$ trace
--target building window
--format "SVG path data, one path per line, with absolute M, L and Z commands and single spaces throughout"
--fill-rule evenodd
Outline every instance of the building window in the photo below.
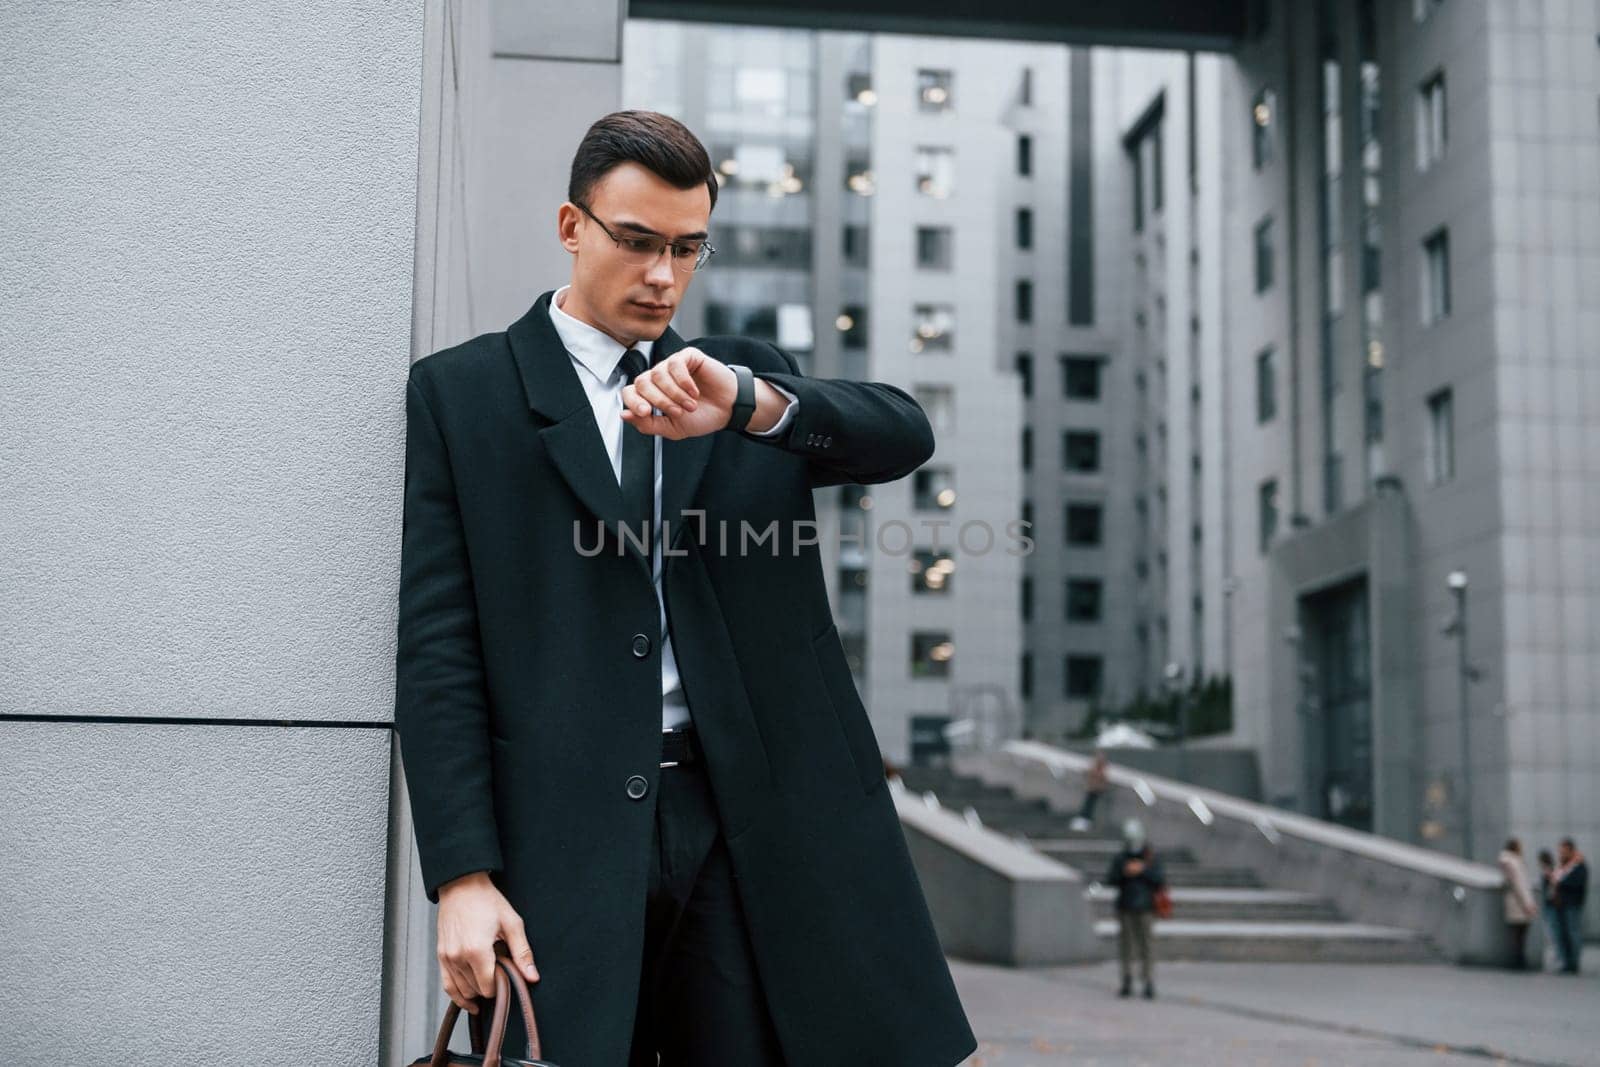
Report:
M 1033 213 L 1031 209 L 1026 207 L 1016 209 L 1015 220 L 1015 242 L 1018 249 L 1027 250 L 1033 248 Z
M 1278 527 L 1278 487 L 1275 479 L 1270 479 L 1261 483 L 1258 489 L 1258 548 L 1263 554 L 1267 551 L 1276 535 Z
M 1447 141 L 1446 88 L 1444 72 L 1439 71 L 1422 83 L 1417 100 L 1416 128 L 1417 146 L 1417 166 L 1419 171 L 1426 171 L 1444 158 Z
M 911 634 L 911 674 L 913 678 L 948 678 L 953 660 L 954 647 L 950 634 L 946 631 L 916 631 Z
M 1273 122 L 1275 118 L 1276 100 L 1273 90 L 1263 88 L 1256 96 L 1252 103 L 1251 119 L 1252 123 L 1252 159 L 1254 168 L 1259 171 L 1272 161 L 1274 153 Z
M 1076 623 L 1090 623 L 1100 621 L 1102 614 L 1102 583 L 1099 579 L 1087 578 L 1068 578 L 1065 585 L 1065 621 Z
M 1269 217 L 1260 222 L 1255 229 L 1255 285 L 1257 293 L 1264 292 L 1273 285 L 1273 220 Z
M 1030 352 L 1018 352 L 1014 360 L 1014 366 L 1019 378 L 1021 394 L 1025 399 L 1033 395 L 1033 358 Z
M 1023 576 L 1020 581 L 1019 592 L 1019 604 L 1021 620 L 1025 622 L 1031 621 L 1033 614 L 1033 579 L 1029 576 Z
M 1021 431 L 1020 448 L 1020 457 L 1022 469 L 1027 472 L 1032 469 L 1033 443 L 1032 427 L 1024 426 Z
M 1100 471 L 1100 438 L 1098 433 L 1093 431 L 1075 431 L 1069 430 L 1062 433 L 1062 466 L 1065 471 L 1075 473 L 1094 473 Z
M 1023 652 L 1020 658 L 1020 696 L 1025 699 L 1031 698 L 1033 690 L 1033 659 L 1031 653 Z
M 1101 362 L 1100 357 L 1064 355 L 1060 359 L 1064 398 L 1074 400 L 1098 400 L 1101 394 Z
M 1445 388 L 1430 395 L 1427 400 L 1428 416 L 1428 430 L 1425 459 L 1429 485 L 1438 485 L 1451 480 L 1455 474 L 1455 457 L 1453 423 L 1453 394 L 1451 389 Z
M 953 387 L 946 385 L 920 384 L 913 387 L 914 398 L 924 411 L 935 434 L 949 433 L 955 430 L 955 413 L 953 393 Z
M 1017 174 L 1021 176 L 1030 176 L 1032 172 L 1032 140 L 1029 134 L 1019 134 L 1016 143 L 1016 162 Z
M 919 304 L 913 308 L 914 329 L 910 344 L 912 353 L 933 352 L 945 352 L 951 350 L 954 312 L 952 304 Z
M 1070 699 L 1092 699 L 1099 696 L 1101 688 L 1102 660 L 1100 656 L 1076 655 L 1070 654 L 1064 657 L 1064 688 L 1065 696 Z
M 944 510 L 953 507 L 956 501 L 953 469 L 941 466 L 924 466 L 913 473 L 913 501 L 915 510 Z
M 1100 546 L 1102 539 L 1102 508 L 1099 504 L 1077 503 L 1068 503 L 1065 507 L 1065 540 L 1068 545 L 1083 547 Z
M 1023 106 L 1033 106 L 1033 69 L 1029 67 L 1024 67 L 1021 72 L 1021 77 L 1018 95 L 1018 103 Z
M 835 325 L 839 333 L 842 347 L 846 349 L 862 349 L 866 347 L 867 340 L 866 307 L 859 305 L 845 305 L 836 319 Z
M 842 244 L 844 260 L 847 266 L 858 267 L 869 267 L 869 253 L 868 226 L 848 225 L 842 226 Z
M 1422 303 L 1424 324 L 1433 324 L 1449 316 L 1451 307 L 1448 231 L 1441 229 L 1424 240 L 1424 269 L 1422 281 Z
M 1015 285 L 1015 313 L 1016 321 L 1020 323 L 1031 323 L 1033 318 L 1033 288 L 1031 280 L 1025 279 L 1019 279 Z
M 916 245 L 917 267 L 921 269 L 947 271 L 951 269 L 953 249 L 953 232 L 950 227 L 938 226 L 919 226 L 916 230 Z
M 1033 503 L 1031 499 L 1024 499 L 1021 503 L 1021 520 L 1024 525 L 1023 532 L 1028 532 L 1032 530 L 1033 526 L 1034 514 Z
M 1276 395 L 1275 350 L 1269 346 L 1258 354 L 1256 361 L 1256 384 L 1257 418 L 1258 423 L 1265 423 L 1274 418 L 1276 411 Z
M 940 112 L 948 110 L 952 107 L 952 73 L 948 70 L 938 70 L 922 69 L 917 72 L 918 94 L 918 107 L 921 112 Z
M 1413 19 L 1418 23 L 1426 21 L 1437 9 L 1443 5 L 1443 0 L 1413 0 Z
M 912 589 L 913 594 L 944 595 L 949 594 L 953 581 L 954 559 L 949 550 L 917 550 L 910 564 Z
M 920 146 L 915 149 L 915 188 L 922 195 L 940 199 L 948 197 L 953 190 L 954 164 L 954 150 L 948 147 Z

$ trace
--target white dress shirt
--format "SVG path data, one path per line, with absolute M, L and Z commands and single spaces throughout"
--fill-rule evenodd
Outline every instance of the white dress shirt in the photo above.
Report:
M 564 285 L 555 292 L 550 305 L 551 320 L 576 369 L 589 400 L 615 475 L 621 484 L 621 457 L 624 423 L 621 417 L 621 392 L 627 380 L 619 362 L 628 349 L 602 331 L 565 313 L 560 306 L 569 285 Z M 654 447 L 654 508 L 657 522 L 652 536 L 651 569 L 659 610 L 663 705 L 662 730 L 668 730 L 687 723 L 692 719 L 683 691 L 666 623 L 666 613 L 661 589 L 662 563 L 660 535 L 663 437 L 651 436 Z M 755 436 L 775 436 L 784 431 L 795 416 L 798 400 L 794 395 L 771 381 L 767 383 L 788 398 L 789 404 L 773 428 L 763 432 L 747 431 Z M 639 340 L 633 346 L 649 360 L 654 341 Z

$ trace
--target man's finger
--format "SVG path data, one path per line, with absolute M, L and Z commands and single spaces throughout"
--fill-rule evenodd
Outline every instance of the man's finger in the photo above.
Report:
M 674 417 L 682 413 L 679 405 L 652 380 L 641 378 L 633 383 L 638 390 L 641 397 L 653 407 L 661 410 L 666 414 Z
M 526 938 L 524 926 L 520 918 L 513 915 L 502 923 L 502 931 L 512 959 L 528 981 L 539 981 L 539 975 L 535 966 L 531 948 Z
M 700 393 L 698 384 L 689 370 L 684 360 L 670 360 L 664 365 L 675 382 L 679 384 L 690 397 L 698 398 Z
M 471 969 L 478 994 L 486 998 L 493 998 L 495 991 L 494 974 L 497 965 L 494 961 L 492 946 L 488 951 L 477 954 L 472 961 Z

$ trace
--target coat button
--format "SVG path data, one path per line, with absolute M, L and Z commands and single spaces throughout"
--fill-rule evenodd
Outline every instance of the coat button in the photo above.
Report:
M 641 659 L 645 658 L 650 654 L 651 644 L 649 637 L 644 634 L 635 634 L 632 640 L 632 650 L 635 657 Z
M 831 443 L 831 435 L 826 435 L 823 439 L 822 443 L 824 448 L 830 447 Z
M 628 778 L 626 784 L 626 790 L 629 797 L 635 800 L 642 799 L 648 791 L 648 782 L 643 776 L 635 775 Z

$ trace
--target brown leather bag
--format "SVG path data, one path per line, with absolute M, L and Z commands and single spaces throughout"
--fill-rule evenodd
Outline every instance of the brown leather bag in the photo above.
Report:
M 514 963 L 496 944 L 495 994 L 492 999 L 478 998 L 479 1012 L 469 1015 L 469 1031 L 472 1053 L 454 1053 L 449 1050 L 448 1043 L 462 1008 L 452 1000 L 446 1011 L 432 1053 L 412 1061 L 411 1067 L 559 1067 L 541 1058 L 541 1048 L 530 995 L 525 981 Z M 520 1006 L 527 1036 L 527 1058 L 501 1056 L 513 988 Z M 492 1008 L 492 1019 L 487 1041 L 482 1031 L 485 1008 Z

